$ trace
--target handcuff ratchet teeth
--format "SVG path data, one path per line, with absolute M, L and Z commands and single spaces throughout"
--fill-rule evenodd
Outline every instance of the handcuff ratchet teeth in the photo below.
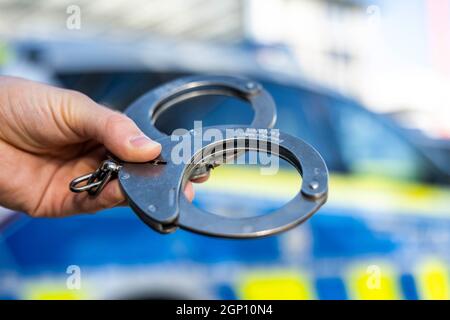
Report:
M 93 173 L 74 179 L 70 185 L 70 189 L 75 192 L 88 191 L 92 196 L 98 194 L 111 179 L 117 176 L 121 187 L 127 198 L 129 205 L 146 224 L 161 233 L 171 233 L 179 227 L 191 231 L 211 236 L 231 238 L 252 238 L 270 235 L 287 230 L 305 221 L 326 202 L 328 190 L 328 173 L 325 163 L 320 155 L 313 147 L 301 140 L 282 132 L 275 138 L 262 134 L 256 128 L 267 128 L 272 126 L 275 119 L 275 106 L 270 96 L 258 83 L 240 78 L 203 76 L 183 78 L 169 83 L 149 92 L 135 102 L 126 110 L 126 114 L 136 122 L 142 131 L 162 145 L 162 152 L 157 159 L 144 163 L 135 163 L 121 162 L 113 158 L 107 160 Z M 301 188 L 294 198 L 278 210 L 262 216 L 239 218 L 220 216 L 200 209 L 186 199 L 182 192 L 187 181 L 202 175 L 210 168 L 234 158 L 248 151 L 254 151 L 270 153 L 287 161 L 296 168 L 303 178 Z M 216 94 L 218 93 L 242 97 L 252 104 L 255 114 L 252 124 L 244 129 L 237 126 L 223 126 L 211 127 L 223 136 L 198 147 L 194 142 L 190 149 L 189 161 L 181 163 L 174 160 L 172 152 L 179 142 L 158 130 L 154 126 L 155 117 L 166 108 L 184 99 L 204 94 Z M 194 139 L 197 132 L 191 129 L 183 138 Z

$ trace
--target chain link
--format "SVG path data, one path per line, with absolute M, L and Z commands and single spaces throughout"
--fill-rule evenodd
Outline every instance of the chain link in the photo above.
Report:
M 120 163 L 119 163 L 112 159 L 108 159 L 103 161 L 99 168 L 98 168 L 93 172 L 79 177 L 71 181 L 70 185 L 70 189 L 72 192 L 79 193 L 86 191 L 91 195 L 95 196 L 100 193 L 108 182 L 114 177 L 116 177 L 121 167 Z M 82 183 L 87 182 L 84 184 Z

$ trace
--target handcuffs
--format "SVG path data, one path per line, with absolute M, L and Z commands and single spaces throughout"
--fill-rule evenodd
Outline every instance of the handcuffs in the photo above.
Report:
M 97 195 L 111 179 L 117 177 L 130 206 L 144 223 L 161 233 L 170 233 L 175 231 L 178 227 L 205 235 L 230 238 L 252 238 L 266 236 L 287 230 L 305 221 L 312 215 L 326 202 L 328 190 L 328 173 L 326 165 L 319 153 L 311 146 L 300 139 L 281 132 L 274 138 L 259 128 L 272 129 L 276 119 L 276 109 L 272 98 L 259 83 L 247 79 L 224 76 L 195 76 L 177 79 L 150 91 L 135 101 L 126 109 L 125 114 L 132 119 L 145 134 L 162 145 L 162 151 L 157 159 L 144 163 L 135 163 L 123 162 L 110 156 L 95 172 L 74 179 L 70 184 L 71 192 L 87 192 L 93 196 Z M 294 198 L 278 210 L 262 216 L 239 218 L 220 216 L 206 211 L 196 206 L 187 200 L 182 191 L 187 181 L 206 175 L 211 168 L 233 159 L 248 151 L 254 151 L 270 153 L 284 159 L 296 168 L 303 178 L 301 188 Z M 193 143 L 189 149 L 188 161 L 181 163 L 173 157 L 173 152 L 181 138 L 194 140 L 199 133 L 197 129 L 186 131 L 178 140 L 160 131 L 154 125 L 159 115 L 169 108 L 178 103 L 197 96 L 218 94 L 236 97 L 248 101 L 253 108 L 254 116 L 252 123 L 248 126 L 220 126 L 210 127 L 223 138 L 212 139 L 205 145 L 197 145 Z

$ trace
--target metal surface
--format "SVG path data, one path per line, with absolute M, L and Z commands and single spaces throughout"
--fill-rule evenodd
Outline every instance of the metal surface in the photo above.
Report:
M 328 187 L 328 174 L 326 166 L 323 160 L 316 150 L 306 143 L 299 139 L 280 132 L 279 140 L 275 141 L 268 139 L 266 135 L 261 135 L 255 130 L 235 130 L 235 135 L 231 136 L 225 132 L 227 128 L 217 128 L 226 139 L 215 141 L 201 148 L 192 147 L 191 160 L 187 163 L 175 164 L 171 157 L 172 151 L 178 142 L 172 141 L 169 137 L 159 140 L 163 147 L 160 158 L 165 164 L 141 164 L 125 163 L 119 174 L 120 185 L 129 198 L 129 204 L 144 222 L 161 233 L 173 232 L 177 227 L 212 236 L 235 238 L 251 238 L 265 236 L 289 229 L 304 221 L 320 208 L 326 202 Z M 193 171 L 202 162 L 209 164 L 215 161 L 222 155 L 232 151 L 247 151 L 250 150 L 273 153 L 286 160 L 294 166 L 302 176 L 302 186 L 297 195 L 289 202 L 281 208 L 267 215 L 240 219 L 220 216 L 207 212 L 197 207 L 188 201 L 181 192 Z M 190 131 L 188 138 L 194 139 L 194 131 Z M 208 152 L 220 146 L 220 152 Z
M 101 165 L 95 172 L 81 176 L 71 181 L 69 186 L 71 191 L 77 193 L 87 191 L 91 195 L 96 195 L 101 192 L 108 182 L 117 175 L 121 167 L 121 165 L 116 161 L 112 159 L 106 159 Z
M 276 121 L 276 108 L 273 100 L 269 93 L 263 89 L 261 85 L 254 81 L 243 78 L 224 76 L 193 76 L 178 79 L 165 84 L 150 91 L 135 101 L 125 110 L 125 114 L 134 120 L 144 133 L 155 140 L 168 136 L 159 131 L 154 125 L 159 115 L 174 105 L 183 101 L 197 96 L 208 95 L 222 95 L 238 97 L 250 103 L 254 111 L 254 117 L 251 123 L 247 127 L 256 128 L 272 128 Z

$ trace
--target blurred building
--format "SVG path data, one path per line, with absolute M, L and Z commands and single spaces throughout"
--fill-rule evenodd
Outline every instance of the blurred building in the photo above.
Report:
M 450 55 L 450 1 L 446 0 L 354 1 L 271 0 L 262 2 L 254 0 L 249 2 L 248 19 L 248 30 L 251 37 L 262 43 L 282 42 L 294 49 L 304 75 L 335 89 L 358 98 L 371 108 L 379 112 L 391 113 L 406 127 L 421 129 L 433 137 L 450 138 L 450 72 L 448 56 Z
M 157 38 L 172 39 L 177 41 L 212 42 L 226 44 L 284 46 L 293 52 L 302 77 L 360 99 L 371 108 L 379 112 L 389 113 L 405 126 L 420 129 L 434 137 L 450 138 L 450 99 L 450 64 L 447 58 L 450 54 L 450 0 L 400 0 L 396 1 L 378 0 L 238 0 L 218 1 L 196 0 L 131 0 L 127 1 L 111 0 L 86 1 L 0 0 L 0 39 L 34 38 L 47 39 L 101 38 L 116 41 L 123 39 L 145 42 Z M 268 68 L 285 68 L 284 57 L 267 50 L 258 57 Z M 73 25 L 74 18 L 78 18 L 79 25 Z M 5 59 L 0 52 L 0 62 Z
M 131 0 L 127 1 L 113 0 L 100 0 L 96 1 L 80 0 L 54 0 L 50 1 L 40 0 L 0 0 L 0 35 L 11 37 L 82 37 L 131 38 L 143 40 L 147 37 L 156 35 L 187 40 L 233 42 L 242 40 L 245 2 L 238 0 L 219 1 L 197 0 Z M 81 20 L 80 28 L 67 28 L 67 18 L 79 9 Z

